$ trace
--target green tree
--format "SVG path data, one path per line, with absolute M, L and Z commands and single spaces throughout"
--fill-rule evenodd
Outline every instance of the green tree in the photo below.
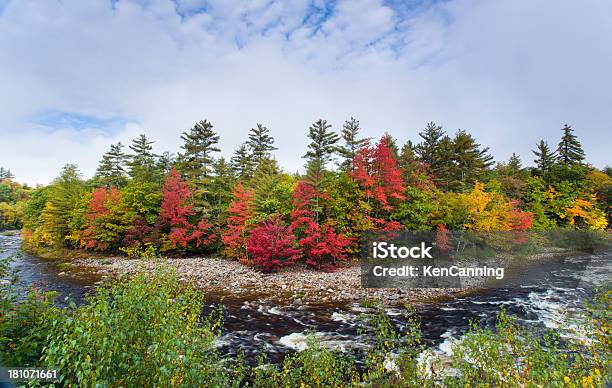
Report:
M 312 141 L 308 146 L 308 150 L 304 157 L 309 162 L 317 162 L 321 169 L 324 169 L 326 165 L 331 159 L 337 148 L 336 144 L 339 142 L 339 135 L 329 130 L 331 126 L 326 120 L 320 119 L 309 127 L 309 132 L 308 136 Z
M 349 171 L 353 170 L 353 160 L 358 150 L 367 143 L 368 139 L 359 137 L 360 126 L 359 121 L 352 117 L 349 120 L 345 121 L 341 134 L 344 144 L 338 147 L 338 152 L 343 159 L 341 166 L 344 170 Z
M 10 169 L 5 169 L 2 167 L 0 167 L 0 181 L 6 179 L 10 180 L 14 179 L 14 176 Z
M 174 165 L 175 161 L 174 157 L 171 153 L 166 151 L 161 154 L 158 158 L 156 162 L 156 169 L 160 175 L 165 177 L 171 170 Z
M 291 210 L 291 202 L 293 190 L 296 182 L 295 178 L 281 171 L 276 161 L 271 158 L 262 159 L 253 176 L 251 184 L 254 190 L 254 205 L 256 215 L 263 219 L 269 216 L 277 213 L 287 217 Z
M 585 154 L 577 137 L 573 133 L 574 130 L 567 124 L 562 129 L 563 135 L 557 149 L 558 159 L 561 163 L 568 165 L 577 164 L 581 164 L 585 158 Z
M 415 152 L 420 159 L 422 163 L 427 164 L 430 168 L 435 169 L 440 163 L 440 141 L 444 138 L 445 134 L 443 127 L 436 124 L 432 121 L 427 124 L 425 129 L 418 134 L 422 140 L 415 148 Z
M 551 151 L 549 146 L 547 142 L 543 140 L 539 140 L 541 141 L 536 145 L 537 149 L 532 151 L 536 158 L 534 161 L 538 175 L 543 176 L 549 172 L 555 162 L 556 155 Z
M 471 188 L 476 180 L 482 179 L 486 172 L 493 162 L 493 158 L 488 154 L 489 148 L 487 147 L 482 148 L 470 134 L 463 130 L 459 130 L 456 134 L 453 139 L 446 137 L 442 138 L 439 145 L 440 149 L 439 158 L 440 166 L 438 170 L 433 173 L 437 175 L 437 180 L 446 188 L 453 191 L 462 191 Z
M 278 150 L 274 145 L 274 138 L 270 136 L 268 128 L 261 124 L 257 124 L 256 127 L 251 129 L 246 144 L 250 149 L 252 154 L 252 158 L 255 164 L 258 166 L 262 159 L 271 157 L 271 151 Z
M 123 187 L 127 182 L 127 175 L 124 166 L 127 160 L 127 156 L 123 151 L 124 145 L 120 142 L 110 145 L 110 150 L 105 153 L 100 161 L 94 177 L 99 179 L 101 183 L 107 186 Z
M 46 245 L 60 246 L 65 244 L 66 238 L 71 232 L 71 224 L 73 211 L 80 200 L 84 192 L 84 183 L 81 179 L 76 165 L 72 164 L 67 164 L 62 170 L 60 174 L 53 182 L 50 187 L 45 204 L 40 217 L 41 218 L 40 229 L 38 232 L 40 242 Z
M 427 178 L 423 170 L 422 165 L 417 156 L 415 151 L 415 147 L 409 139 L 402 147 L 401 151 L 398 158 L 398 163 L 402 170 L 403 178 L 404 182 L 408 184 L 416 184 L 426 179 Z
M 213 154 L 220 151 L 217 145 L 220 137 L 213 130 L 213 125 L 209 122 L 205 120 L 197 123 L 187 132 L 183 132 L 181 138 L 184 142 L 181 148 L 185 151 L 178 156 L 180 169 L 190 182 L 198 184 L 203 182 L 210 174 L 214 160 Z
M 251 154 L 246 144 L 242 144 L 235 152 L 230 161 L 232 170 L 237 178 L 243 180 L 248 180 L 252 177 L 254 168 L 254 162 Z
M 212 212 L 211 216 L 211 220 L 215 220 L 226 210 L 233 198 L 231 190 L 235 183 L 235 179 L 230 165 L 226 162 L 225 158 L 222 157 L 213 163 L 213 175 L 210 184 L 210 192 Z
M 154 141 L 149 140 L 144 134 L 140 134 L 136 139 L 134 139 L 129 147 L 133 153 L 128 156 L 128 172 L 131 178 L 142 180 L 153 180 L 155 169 L 155 161 L 157 157 L 153 152 L 153 147 Z

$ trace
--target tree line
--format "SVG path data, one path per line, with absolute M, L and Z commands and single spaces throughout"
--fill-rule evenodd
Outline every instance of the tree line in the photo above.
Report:
M 79 248 L 111 252 L 122 251 L 134 256 L 162 252 L 173 255 L 218 253 L 267 271 L 298 262 L 317 269 L 331 270 L 356 255 L 359 237 L 366 231 L 471 229 L 488 231 L 563 228 L 605 229 L 608 225 L 605 211 L 612 201 L 612 169 L 598 170 L 587 163 L 579 140 L 570 126 L 564 126 L 557 147 L 553 148 L 543 139 L 533 151 L 535 167 L 525 167 L 515 153 L 508 161 L 495 163 L 486 148 L 464 129 L 449 135 L 442 126 L 432 122 L 419 132 L 420 142 L 400 145 L 389 133 L 376 140 L 362 137 L 359 120 L 352 118 L 345 122 L 340 132 L 336 133 L 325 119 L 316 120 L 308 129 L 309 144 L 304 154 L 305 174 L 294 174 L 283 171 L 274 158 L 274 138 L 266 126 L 258 124 L 248 132 L 247 139 L 228 160 L 220 156 L 219 135 L 209 121 L 202 120 L 180 136 L 183 142 L 179 154 L 153 152 L 153 140 L 142 134 L 127 147 L 117 142 L 102 156 L 94 177 L 82 179 L 76 165 L 68 164 L 50 185 L 32 189 L 14 183 L 12 177 L 4 177 L 0 186 L 0 201 L 13 209 L 15 223 L 23 227 L 24 247 L 35 251 L 46 247 Z M 24 192 L 21 199 L 6 197 L 5 192 Z M 0 220 L 6 212 L 0 207 Z

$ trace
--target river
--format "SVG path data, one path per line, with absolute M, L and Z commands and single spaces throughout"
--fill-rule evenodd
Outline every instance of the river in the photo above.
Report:
M 492 289 L 480 291 L 471 295 L 434 303 L 424 303 L 416 305 L 416 311 L 421 322 L 424 339 L 432 350 L 441 354 L 448 354 L 452 341 L 465 333 L 472 319 L 484 326 L 491 327 L 497 313 L 502 306 L 511 314 L 518 316 L 520 321 L 531 330 L 555 329 L 563 331 L 565 319 L 577 314 L 583 309 L 584 301 L 591 293 L 594 286 L 610 282 L 612 251 L 608 249 L 598 253 L 573 256 L 564 259 L 564 265 L 553 262 L 537 271 L 546 276 L 532 279 L 528 285 L 507 289 Z M 217 343 L 223 354 L 234 355 L 241 351 L 251 360 L 265 348 L 271 361 L 278 361 L 288 352 L 302 349 L 306 344 L 306 335 L 310 333 L 317 337 L 324 346 L 351 351 L 371 341 L 358 333 L 359 316 L 365 309 L 357 304 L 340 307 L 286 304 L 278 305 L 232 299 L 225 301 L 224 331 Z M 59 262 L 41 259 L 20 251 L 20 235 L 0 235 L 0 257 L 14 256 L 12 267 L 18 271 L 19 279 L 17 286 L 24 295 L 31 283 L 59 293 L 58 301 L 63 306 L 68 298 L 81 302 L 84 296 L 93 289 L 97 277 L 91 274 L 77 272 L 74 276 L 65 274 Z M 399 308 L 388 308 L 387 312 L 395 325 L 400 326 L 404 323 L 403 311 Z M 206 312 L 215 308 L 216 304 L 211 302 L 206 308 Z M 560 286 L 568 284 L 568 279 L 575 283 L 575 287 Z

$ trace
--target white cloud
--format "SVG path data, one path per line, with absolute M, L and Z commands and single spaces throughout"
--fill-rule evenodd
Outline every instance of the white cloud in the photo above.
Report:
M 44 183 L 50 181 L 65 162 L 77 162 L 86 175 L 93 173 L 96 163 L 110 143 L 120 140 L 125 143 L 143 130 L 155 140 L 157 149 L 176 152 L 180 144 L 179 134 L 199 119 L 210 119 L 221 134 L 223 153 L 228 157 L 257 121 L 268 125 L 277 140 L 279 162 L 292 172 L 301 167 L 308 125 L 320 117 L 328 119 L 337 130 L 351 114 L 361 120 L 365 136 L 379 136 L 386 130 L 401 140 L 414 139 L 427 121 L 436 120 L 451 132 L 460 127 L 469 130 L 501 160 L 517 150 L 528 163 L 532 158 L 530 150 L 541 137 L 555 144 L 565 121 L 575 126 L 590 160 L 598 167 L 610 162 L 612 107 L 612 45 L 612 2 L 592 1 L 588 6 L 574 2 L 454 1 L 428 4 L 407 10 L 373 0 L 340 1 L 332 7 L 321 2 L 156 0 L 119 2 L 66 0 L 13 0 L 0 13 L 0 140 L 0 165 L 11 168 L 20 180 Z M 98 129 L 42 128 L 35 120 L 44 111 L 72 112 L 101 118 L 122 117 L 128 123 L 121 131 L 104 132 Z

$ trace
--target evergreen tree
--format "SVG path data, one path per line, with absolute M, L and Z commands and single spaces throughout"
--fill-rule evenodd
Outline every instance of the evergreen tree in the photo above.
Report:
M 168 175 L 171 171 L 173 167 L 175 162 L 174 157 L 171 153 L 166 151 L 161 154 L 158 159 L 156 163 L 156 170 L 163 176 Z
M 417 156 L 415 151 L 415 147 L 409 139 L 402 147 L 398 160 L 399 165 L 402 170 L 404 182 L 408 184 L 415 184 L 420 179 L 426 178 L 422 173 L 422 165 L 419 160 Z
M 562 129 L 563 135 L 557 149 L 558 159 L 561 163 L 568 165 L 579 164 L 585 159 L 585 154 L 579 141 L 577 137 L 573 134 L 573 130 L 570 126 L 566 124 Z
M 513 152 L 508 162 L 507 167 L 510 175 L 514 175 L 515 176 L 519 175 L 522 169 L 522 162 L 520 158 L 517 154 Z
M 220 136 L 213 131 L 213 125 L 209 122 L 205 120 L 197 123 L 191 128 L 189 132 L 183 132 L 181 139 L 185 142 L 181 148 L 185 151 L 179 155 L 179 166 L 190 182 L 195 183 L 200 183 L 209 176 L 214 160 L 213 153 L 221 151 L 217 146 Z
M 0 180 L 7 179 L 11 180 L 14 179 L 14 175 L 12 173 L 10 169 L 5 169 L 2 167 L 0 167 Z
M 246 144 L 242 144 L 235 152 L 230 161 L 232 169 L 236 178 L 243 180 L 248 180 L 252 177 L 254 168 L 254 162 L 252 157 Z
M 282 216 L 290 214 L 291 208 L 291 198 L 295 182 L 295 178 L 287 174 L 282 172 L 276 161 L 265 157 L 261 162 L 256 169 L 250 183 L 254 190 L 254 202 L 256 213 L 261 218 L 267 218 L 268 215 L 278 214 Z
M 550 149 L 548 144 L 545 140 L 541 140 L 537 145 L 537 150 L 532 150 L 533 154 L 537 157 L 534 161 L 536 165 L 537 171 L 539 175 L 543 175 L 548 172 L 553 165 L 554 165 L 556 156 Z
M 441 155 L 440 161 L 445 167 L 440 169 L 441 174 L 439 177 L 444 186 L 448 189 L 454 191 L 461 191 L 472 187 L 475 181 L 482 178 L 485 172 L 493 163 L 493 158 L 488 153 L 489 147 L 482 148 L 470 134 L 463 130 L 459 130 L 450 144 L 451 148 L 450 156 L 447 153 L 447 144 L 448 140 L 442 139 Z
M 341 135 L 344 142 L 343 146 L 338 147 L 338 152 L 344 159 L 340 166 L 345 170 L 350 171 L 353 169 L 353 160 L 358 150 L 367 143 L 367 139 L 363 139 L 359 138 L 359 132 L 360 128 L 359 121 L 352 117 L 344 123 Z
M 252 158 L 256 165 L 260 163 L 262 159 L 271 157 L 270 152 L 278 149 L 274 145 L 274 139 L 271 135 L 270 137 L 268 128 L 258 123 L 256 127 L 251 129 L 248 138 L 250 139 L 245 143 L 251 150 L 253 158 Z
M 433 122 L 429 122 L 424 130 L 419 133 L 419 135 L 423 140 L 415 147 L 415 151 L 422 163 L 427 164 L 430 168 L 435 169 L 440 165 L 440 141 L 444 138 L 445 134 L 442 126 L 437 125 Z
M 124 145 L 120 142 L 110 145 L 110 150 L 105 153 L 100 161 L 96 171 L 95 177 L 100 179 L 101 182 L 108 187 L 113 186 L 120 188 L 126 184 L 127 180 L 127 175 L 124 166 L 127 160 L 127 156 L 123 151 Z
M 234 186 L 235 180 L 231 166 L 226 162 L 225 158 L 222 157 L 213 163 L 213 176 L 210 183 L 210 193 L 212 210 L 211 219 L 216 219 L 228 206 L 232 199 L 231 189 Z
M 312 199 L 312 210 L 315 215 L 315 219 L 317 223 L 323 222 L 327 217 L 325 213 L 326 209 L 326 205 L 329 201 L 328 191 L 333 184 L 334 175 L 325 169 L 321 161 L 317 159 L 315 159 L 307 163 L 306 170 L 306 174 L 302 181 L 313 189 L 315 194 Z
M 331 160 L 333 154 L 336 152 L 337 148 L 336 144 L 339 140 L 339 136 L 335 133 L 330 131 L 331 126 L 326 120 L 320 119 L 309 127 L 309 132 L 308 136 L 312 141 L 308 146 L 308 150 L 304 157 L 309 162 L 317 162 L 320 166 L 320 168 L 324 169 L 326 164 Z
M 152 152 L 154 141 L 149 140 L 144 134 L 140 134 L 136 139 L 134 139 L 129 147 L 133 154 L 129 155 L 127 163 L 130 177 L 142 180 L 152 180 L 155 169 L 155 160 L 157 156 Z

